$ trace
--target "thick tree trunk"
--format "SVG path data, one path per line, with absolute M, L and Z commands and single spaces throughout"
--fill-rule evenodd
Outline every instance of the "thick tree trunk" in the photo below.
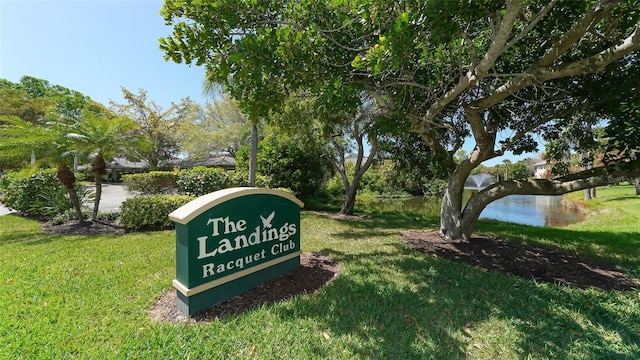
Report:
M 636 178 L 635 181 L 635 189 L 636 195 L 640 195 L 640 178 Z
M 442 199 L 441 212 L 441 227 L 440 229 L 441 235 L 448 239 L 453 239 L 468 238 L 470 235 L 470 230 L 467 235 L 464 231 L 465 228 L 469 228 L 469 226 L 463 223 L 462 214 L 462 208 L 464 188 L 464 184 L 468 175 L 467 171 L 462 171 L 463 167 L 459 166 L 450 176 L 448 186 Z
M 345 197 L 339 214 L 350 215 L 354 214 L 354 210 L 357 192 L 357 185 L 354 180 L 352 185 L 347 188 L 345 193 Z

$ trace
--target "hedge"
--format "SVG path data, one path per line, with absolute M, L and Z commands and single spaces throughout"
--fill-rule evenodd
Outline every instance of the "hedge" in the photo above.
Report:
M 219 190 L 231 187 L 233 186 L 232 179 L 221 168 L 209 168 L 202 166 L 201 166 L 186 170 L 182 170 L 179 172 L 177 182 L 178 192 L 184 194 L 196 196 L 200 196 Z
M 178 174 L 174 172 L 166 171 L 152 171 L 148 173 L 132 174 L 127 174 L 122 176 L 122 181 L 129 191 L 137 192 L 145 195 L 168 194 L 175 194 L 179 186 L 177 186 Z
M 176 209 L 194 199 L 192 196 L 178 195 L 138 195 L 124 201 L 121 205 L 120 223 L 130 229 L 166 229 L 171 228 L 175 225 L 167 216 Z

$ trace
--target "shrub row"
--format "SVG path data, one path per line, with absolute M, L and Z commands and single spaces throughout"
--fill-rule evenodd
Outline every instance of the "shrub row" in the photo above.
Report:
M 179 171 L 154 171 L 147 173 L 123 175 L 122 179 L 123 183 L 129 191 L 137 192 L 144 195 L 171 194 L 181 194 L 199 196 L 222 189 L 237 186 L 246 186 L 246 182 L 241 174 L 232 173 L 228 174 L 219 168 L 209 168 L 202 166 Z
M 235 186 L 233 179 L 229 176 L 221 168 L 209 168 L 202 166 L 180 171 L 178 175 L 177 185 L 177 189 L 179 193 L 196 196 L 200 196 L 219 190 Z
M 148 173 L 132 174 L 127 174 L 122 176 L 122 181 L 129 191 L 136 192 L 147 195 L 164 194 L 171 194 L 177 192 L 177 184 L 178 176 L 176 172 L 160 171 L 152 171 Z

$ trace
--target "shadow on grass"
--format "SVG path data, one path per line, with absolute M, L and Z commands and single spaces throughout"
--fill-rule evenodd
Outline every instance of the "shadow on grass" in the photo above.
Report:
M 40 225 L 36 220 L 27 219 L 17 215 L 6 215 L 0 217 L 0 244 L 23 243 L 29 245 L 34 245 L 54 241 L 52 240 L 60 238 L 60 236 L 44 234 Z
M 322 252 L 337 260 L 345 271 L 318 296 L 302 298 L 289 304 L 284 316 L 316 319 L 326 324 L 334 336 L 350 339 L 344 346 L 355 354 L 367 358 L 464 358 L 473 353 L 476 358 L 494 358 L 496 349 L 506 348 L 513 352 L 504 357 L 583 358 L 640 358 L 640 311 L 637 292 L 602 291 L 595 289 L 579 289 L 549 284 L 539 284 L 534 281 L 480 269 L 418 253 L 399 243 L 390 242 L 398 251 L 372 251 L 356 254 L 325 247 Z M 566 248 L 570 245 L 585 255 L 619 264 L 621 260 L 629 266 L 637 268 L 639 259 L 634 259 L 640 237 L 636 233 L 620 234 L 534 227 L 491 221 L 481 221 L 477 229 L 478 233 L 490 233 L 497 237 L 533 243 L 547 247 Z M 423 228 L 437 228 L 438 219 L 412 214 L 383 213 L 361 220 L 333 220 L 348 222 L 348 229 L 332 234 L 344 241 L 352 240 L 357 247 L 357 240 L 373 235 L 394 235 L 408 229 Z
M 397 244 L 397 253 L 392 255 L 387 252 L 375 252 L 353 255 L 326 248 L 322 251 L 335 259 L 345 267 L 344 273 L 322 292 L 322 296 L 308 297 L 291 303 L 284 315 L 290 318 L 311 317 L 326 324 L 333 336 L 350 339 L 344 346 L 350 351 L 364 358 L 428 358 L 445 359 L 464 358 L 471 352 L 482 354 L 482 348 L 493 343 L 500 343 L 505 335 L 510 339 L 503 346 L 515 346 L 514 353 L 517 357 L 538 356 L 549 358 L 568 358 L 574 355 L 587 358 L 640 358 L 640 334 L 637 327 L 640 317 L 638 310 L 627 312 L 623 305 L 614 306 L 623 293 L 573 289 L 551 285 L 539 285 L 534 282 L 492 272 L 485 272 L 465 265 L 438 259 L 417 253 Z M 486 331 L 485 325 L 505 324 L 495 331 Z
M 440 220 L 438 216 L 431 216 L 414 213 L 392 212 L 388 211 L 382 212 L 367 212 L 359 213 L 354 216 L 360 216 L 360 219 L 343 219 L 329 218 L 337 213 L 329 212 L 319 213 L 303 211 L 301 214 L 302 217 L 316 216 L 323 216 L 339 223 L 344 223 L 356 229 L 412 229 L 438 227 Z

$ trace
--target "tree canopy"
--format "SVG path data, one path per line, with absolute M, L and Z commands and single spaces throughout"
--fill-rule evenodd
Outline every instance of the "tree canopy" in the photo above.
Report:
M 166 0 L 162 12 L 168 24 L 173 26 L 173 34 L 159 41 L 166 58 L 179 62 L 205 64 L 209 76 L 230 86 L 232 94 L 250 96 L 249 104 L 278 106 L 280 97 L 268 95 L 303 87 L 320 94 L 331 107 L 353 106 L 354 93 L 366 92 L 386 115 L 380 127 L 420 134 L 436 157 L 452 164 L 448 189 L 443 199 L 441 230 L 446 237 L 469 237 L 480 211 L 490 202 L 511 193 L 557 194 L 607 183 L 617 176 L 638 171 L 635 150 L 619 162 L 581 172 L 538 181 L 520 180 L 504 181 L 479 192 L 463 206 L 462 194 L 465 178 L 481 163 L 509 152 L 517 154 L 536 151 L 537 137 L 552 138 L 576 113 L 599 110 L 599 117 L 611 117 L 609 134 L 618 140 L 623 134 L 618 125 L 627 130 L 638 126 L 615 115 L 616 106 L 603 107 L 601 99 L 623 87 L 623 82 L 611 82 L 607 91 L 596 91 L 599 74 L 612 80 L 611 74 L 627 74 L 631 83 L 638 83 L 638 72 L 628 71 L 638 65 L 637 52 L 640 48 L 640 7 L 635 1 L 563 1 L 517 0 L 473 2 L 473 7 L 464 1 L 391 2 L 382 0 L 356 1 L 230 1 Z M 473 141 L 475 146 L 465 159 L 455 165 L 455 155 L 466 141 Z
M 147 144 L 140 144 L 133 156 L 146 160 L 152 169 L 162 165 L 162 161 L 167 160 L 178 153 L 179 147 L 179 127 L 188 122 L 193 113 L 194 105 L 189 98 L 182 99 L 180 103 L 173 103 L 168 109 L 164 109 L 148 98 L 146 90 L 140 89 L 136 95 L 122 86 L 123 96 L 126 102 L 122 104 L 112 101 L 110 105 L 111 110 L 117 115 L 131 119 L 138 125 L 138 135 Z

